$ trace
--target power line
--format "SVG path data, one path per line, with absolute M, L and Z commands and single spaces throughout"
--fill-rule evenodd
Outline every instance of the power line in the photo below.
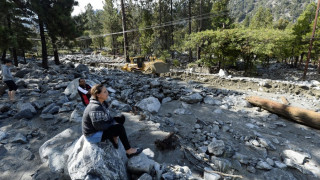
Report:
M 79 37 L 75 39 L 78 39 L 83 40 L 95 38 L 100 37 L 104 37 L 112 35 L 122 34 L 125 32 L 127 33 L 131 32 L 142 31 L 152 29 L 162 28 L 164 27 L 176 25 L 186 23 L 189 21 L 189 18 L 184 18 L 173 21 L 170 21 L 160 24 L 143 28 L 138 28 L 125 31 L 121 31 L 112 33 L 109 33 L 97 35 L 93 35 L 90 37 Z M 218 15 L 215 13 L 207 13 L 203 15 L 199 15 L 193 16 L 191 18 L 192 21 L 197 20 L 210 19 L 208 18 L 221 16 L 227 14 L 227 12 L 222 12 L 222 13 Z

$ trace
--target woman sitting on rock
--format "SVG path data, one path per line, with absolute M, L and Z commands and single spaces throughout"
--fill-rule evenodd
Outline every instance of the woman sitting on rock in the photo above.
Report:
M 97 84 L 91 88 L 91 92 L 92 98 L 91 96 L 90 102 L 86 108 L 83 114 L 82 123 L 82 130 L 84 135 L 88 141 L 92 143 L 103 142 L 109 139 L 115 148 L 118 148 L 118 136 L 125 147 L 127 157 L 129 158 L 136 155 L 140 154 L 143 150 L 140 148 L 131 148 L 126 133 L 125 129 L 123 125 L 125 120 L 124 116 L 112 118 L 109 111 L 107 103 L 105 102 L 108 98 L 109 95 L 106 87 L 101 84 Z

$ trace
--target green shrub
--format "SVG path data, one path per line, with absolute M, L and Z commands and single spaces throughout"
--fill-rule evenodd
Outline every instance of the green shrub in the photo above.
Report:
M 180 66 L 180 61 L 176 59 L 175 58 L 172 62 L 173 66 L 177 67 Z

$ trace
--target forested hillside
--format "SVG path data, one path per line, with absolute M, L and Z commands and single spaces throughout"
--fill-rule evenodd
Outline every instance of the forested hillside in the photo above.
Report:
M 270 9 L 273 16 L 275 20 L 277 20 L 281 18 L 286 19 L 290 21 L 296 21 L 299 16 L 310 2 L 314 2 L 314 0 L 230 0 L 229 9 L 230 7 L 231 14 L 236 20 L 236 21 L 240 22 L 244 20 L 246 16 L 251 17 L 255 14 L 259 7 L 262 7 Z

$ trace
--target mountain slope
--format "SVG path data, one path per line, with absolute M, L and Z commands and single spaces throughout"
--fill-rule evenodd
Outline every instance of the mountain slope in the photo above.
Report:
M 281 18 L 286 19 L 290 21 L 295 21 L 303 11 L 308 4 L 315 1 L 316 0 L 230 0 L 229 9 L 230 7 L 232 17 L 233 17 L 239 22 L 243 21 L 247 15 L 251 18 L 255 13 L 259 7 L 262 7 L 270 9 L 273 15 L 275 21 Z

